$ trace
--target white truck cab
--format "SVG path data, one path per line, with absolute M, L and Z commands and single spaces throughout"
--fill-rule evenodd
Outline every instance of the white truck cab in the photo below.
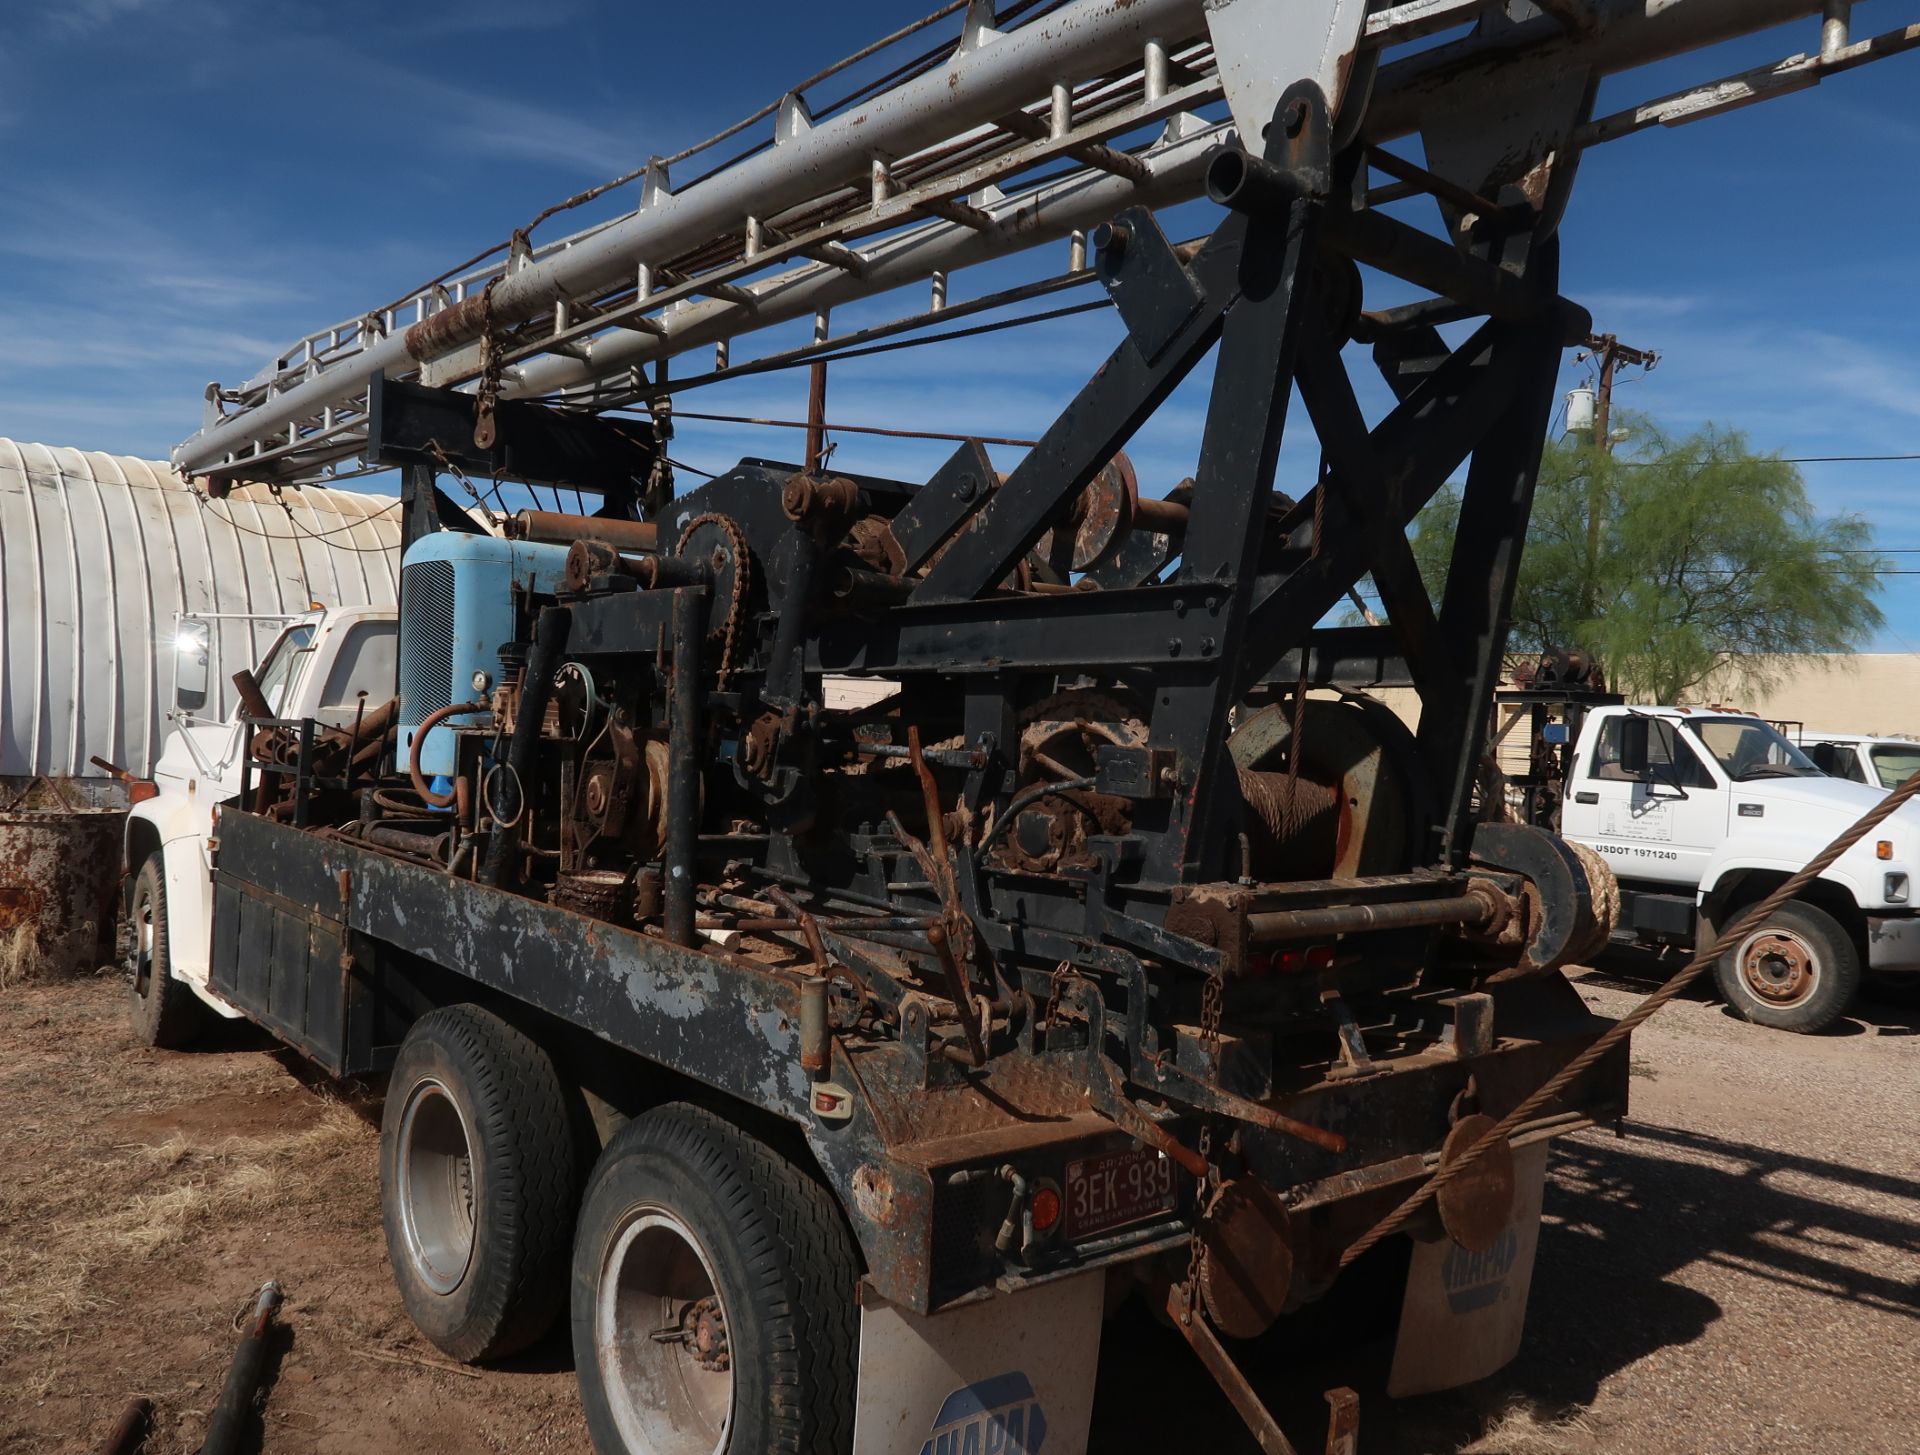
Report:
M 134 1028 L 150 1045 L 184 1045 L 208 1009 L 230 1019 L 240 1014 L 208 988 L 212 894 L 210 847 L 220 804 L 240 792 L 246 729 L 238 707 L 224 720 L 195 717 L 191 709 L 205 699 L 205 686 L 183 671 L 173 718 L 177 725 L 154 764 L 151 795 L 133 804 L 125 830 L 123 867 L 128 886 L 121 952 L 132 985 Z M 276 716 L 351 727 L 358 712 L 380 707 L 395 694 L 398 616 L 387 606 L 317 608 L 286 619 L 253 674 Z M 189 657 L 201 650 L 205 623 L 188 616 L 180 623 L 176 649 Z
M 1802 730 L 1795 735 L 1797 744 L 1821 770 L 1831 776 L 1885 790 L 1896 788 L 1920 768 L 1920 738 Z
M 1622 883 L 1622 929 L 1640 944 L 1704 946 L 1750 905 L 1769 894 L 1885 795 L 1884 787 L 1829 776 L 1773 726 L 1751 715 L 1714 710 L 1606 706 L 1587 713 L 1569 763 L 1559 831 L 1603 855 Z M 1864 970 L 1920 973 L 1920 931 L 1912 901 L 1913 876 L 1920 871 L 1920 811 L 1902 809 L 1725 957 L 1716 969 L 1720 988 L 1735 1012 L 1758 1023 L 1804 1032 L 1822 1029 L 1848 1010 Z

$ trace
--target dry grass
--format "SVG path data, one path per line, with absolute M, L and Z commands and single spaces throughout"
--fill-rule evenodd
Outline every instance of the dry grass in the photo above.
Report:
M 1585 1455 L 1600 1448 L 1597 1432 L 1589 1419 L 1577 1413 L 1553 1417 L 1545 1415 L 1524 1400 L 1511 1403 L 1494 1418 L 1480 1438 L 1462 1449 L 1461 1455 Z
M 79 1192 L 46 1211 L 47 1242 L 5 1268 L 0 1281 L 0 1338 L 19 1347 L 39 1347 L 71 1329 L 78 1317 L 109 1307 L 111 1302 L 95 1291 L 97 1274 L 116 1263 L 145 1260 L 192 1239 L 278 1208 L 312 1204 L 328 1183 L 365 1180 L 362 1168 L 343 1174 L 342 1159 L 364 1155 L 376 1134 L 344 1105 L 329 1101 L 314 1124 L 289 1133 L 196 1146 L 177 1136 L 157 1145 L 115 1149 L 112 1160 L 92 1162 L 70 1180 Z
M 31 924 L 23 924 L 0 934 L 0 990 L 19 985 L 35 978 L 40 966 L 40 954 Z

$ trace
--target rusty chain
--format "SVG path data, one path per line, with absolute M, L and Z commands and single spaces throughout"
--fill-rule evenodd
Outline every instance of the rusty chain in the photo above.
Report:
M 701 525 L 714 524 L 726 537 L 734 563 L 734 577 L 727 612 L 722 625 L 722 653 L 716 676 L 716 689 L 723 691 L 732 668 L 732 657 L 744 620 L 749 581 L 750 559 L 746 539 L 738 524 L 724 513 L 713 512 L 693 517 L 682 530 L 674 552 L 676 557 L 685 555 L 688 540 Z
M 1077 975 L 1070 962 L 1063 959 L 1057 964 L 1050 977 L 1049 994 L 1040 1025 L 1049 1031 L 1057 1021 L 1060 1002 L 1066 986 Z
M 1907 802 L 1920 794 L 1920 772 L 1916 772 L 1787 880 L 1743 915 L 1710 945 L 1493 1126 L 1489 1131 L 1441 1168 L 1389 1214 L 1343 1252 L 1338 1267 L 1343 1270 L 1388 1237 L 1399 1231 L 1441 1190 L 1462 1175 L 1500 1142 L 1552 1101 L 1711 968 L 1722 957 Z
M 1203 1253 L 1202 1227 L 1204 1207 L 1211 1183 L 1213 1125 L 1210 1118 L 1203 1118 L 1198 1136 L 1198 1152 L 1207 1168 L 1196 1181 L 1189 1239 L 1188 1260 L 1183 1299 L 1183 1322 L 1190 1322 L 1199 1304 L 1199 1283 Z M 1224 969 L 1217 965 L 1208 974 L 1202 995 L 1199 1043 L 1203 1053 L 1210 1060 L 1217 1058 L 1224 994 Z
M 498 526 L 505 515 L 496 515 L 462 468 L 448 456 L 437 440 L 430 439 L 426 444 L 440 466 L 458 480 L 477 506 L 494 526 Z M 504 502 L 500 501 L 497 478 L 491 492 L 504 511 Z
M 481 295 L 482 328 L 480 336 L 481 365 L 476 394 L 473 442 L 477 449 L 491 450 L 497 437 L 495 413 L 499 398 L 503 353 L 496 334 L 492 295 L 500 279 L 497 275 L 488 281 Z

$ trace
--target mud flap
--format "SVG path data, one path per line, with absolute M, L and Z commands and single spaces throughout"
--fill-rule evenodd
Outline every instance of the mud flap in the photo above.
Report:
M 1471 1254 L 1443 1235 L 1432 1241 L 1415 1240 L 1388 1389 L 1389 1396 L 1399 1398 L 1457 1387 L 1490 1375 L 1506 1365 L 1519 1352 L 1539 1234 L 1548 1143 L 1542 1142 L 1514 1151 L 1514 1206 L 1505 1230 L 1489 1251 Z
M 863 1288 L 854 1455 L 1041 1455 L 1085 1455 L 1104 1306 L 1105 1275 L 1093 1272 L 929 1316 L 916 1315 Z

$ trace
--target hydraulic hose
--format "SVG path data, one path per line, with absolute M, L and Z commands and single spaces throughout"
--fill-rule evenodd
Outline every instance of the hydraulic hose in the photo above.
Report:
M 413 789 L 428 806 L 438 808 L 453 806 L 457 796 L 457 789 L 443 794 L 437 793 L 430 789 L 420 766 L 420 757 L 423 743 L 435 728 L 452 717 L 490 712 L 490 705 L 482 703 L 458 703 L 437 709 L 426 717 L 413 733 L 408 756 L 408 771 Z

